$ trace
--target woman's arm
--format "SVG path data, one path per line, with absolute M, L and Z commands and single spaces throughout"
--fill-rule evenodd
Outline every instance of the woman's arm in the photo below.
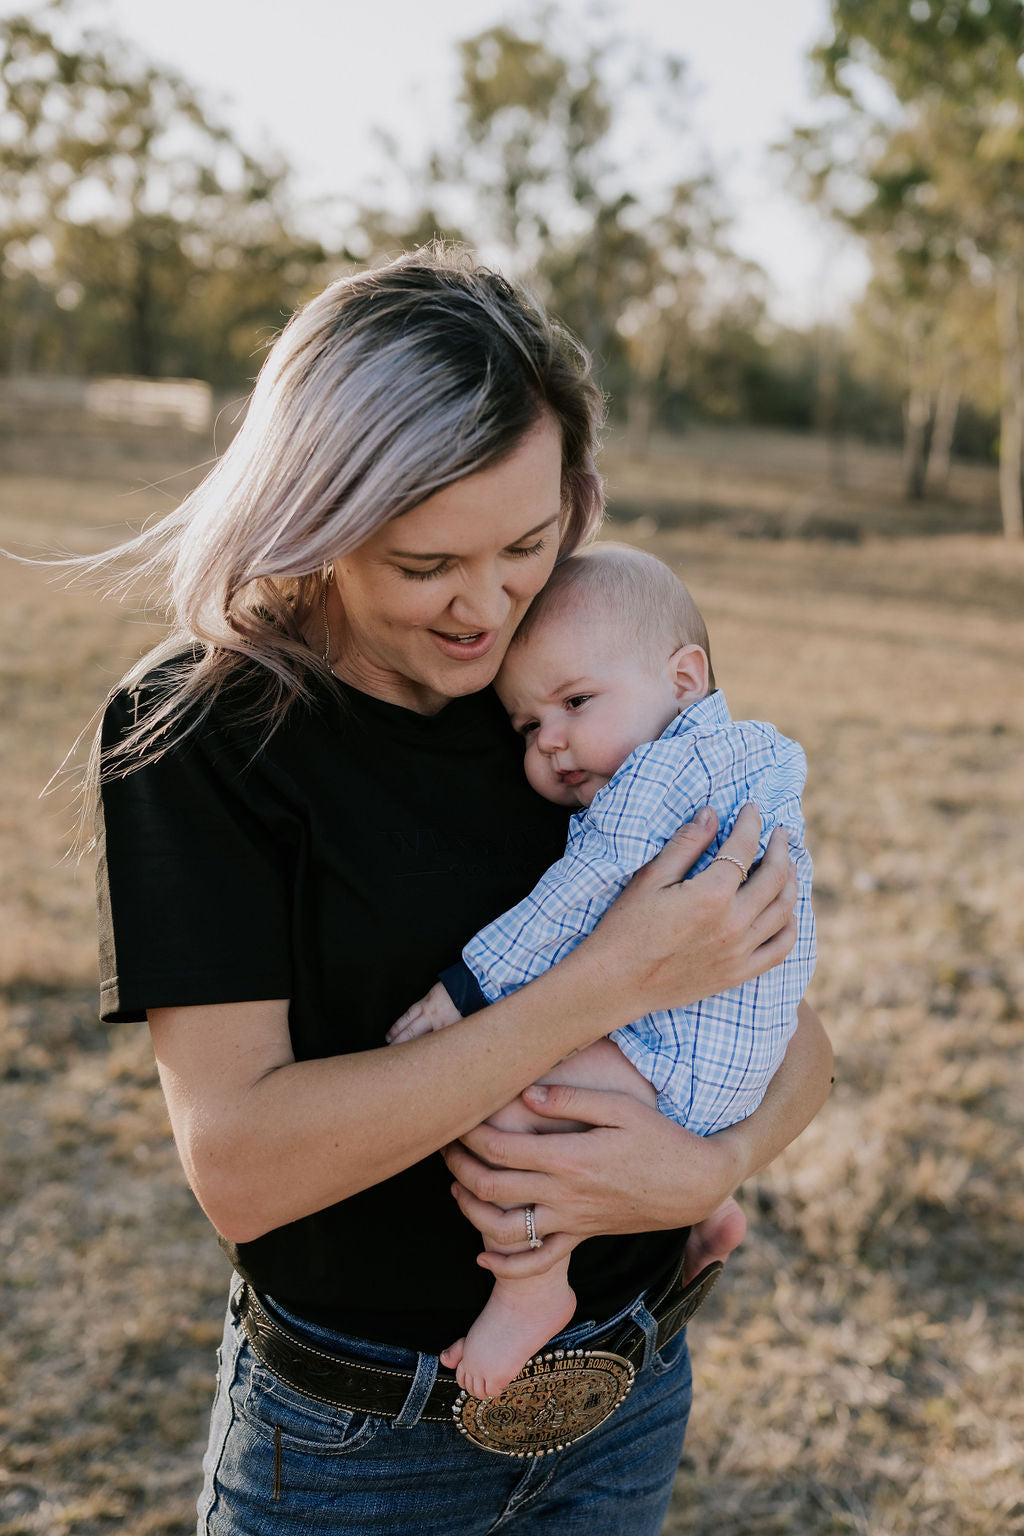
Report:
M 733 863 L 716 863 L 690 881 L 682 878 L 715 834 L 715 818 L 690 824 L 640 873 L 574 953 L 519 992 L 470 1019 L 402 1045 L 312 1061 L 295 1062 L 289 1041 L 287 1000 L 151 1010 L 148 1017 L 178 1150 L 194 1191 L 213 1223 L 229 1240 L 244 1241 L 335 1203 L 404 1169 L 466 1133 L 566 1056 L 644 1012 L 685 1003 L 738 984 L 781 960 L 793 945 L 795 890 L 785 835 L 776 837 L 758 868 L 740 888 Z M 745 864 L 755 856 L 761 818 L 752 807 L 742 814 L 724 848 Z
M 832 1049 L 818 1017 L 806 1003 L 800 1003 L 798 1027 L 759 1107 L 750 1117 L 708 1137 L 699 1137 L 627 1095 L 561 1086 L 527 1089 L 523 1097 L 536 1112 L 583 1123 L 593 1128 L 583 1133 L 554 1133 L 540 1137 L 500 1131 L 482 1124 L 445 1151 L 461 1210 L 484 1235 L 502 1247 L 518 1243 L 522 1236 L 522 1205 L 534 1204 L 536 1231 L 551 1235 L 543 1250 L 509 1256 L 482 1254 L 481 1264 L 502 1276 L 541 1272 L 581 1237 L 695 1225 L 710 1215 L 739 1184 L 769 1162 L 805 1128 L 827 1098 L 831 1081 Z

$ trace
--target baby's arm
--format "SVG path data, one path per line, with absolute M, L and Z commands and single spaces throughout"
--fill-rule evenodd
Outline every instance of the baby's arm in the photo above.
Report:
M 627 760 L 587 813 L 573 820 L 565 855 L 547 870 L 524 900 L 481 930 L 463 948 L 463 960 L 475 979 L 484 1002 L 493 1002 L 534 979 L 567 955 L 592 929 L 633 875 L 659 852 L 677 830 L 709 802 L 710 783 L 689 738 L 677 738 L 639 747 Z M 694 869 L 711 860 L 708 852 Z
M 458 1020 L 462 1016 L 443 984 L 439 980 L 426 995 L 405 1012 L 386 1034 L 386 1039 L 389 1044 L 401 1043 L 427 1033 L 444 1029 Z

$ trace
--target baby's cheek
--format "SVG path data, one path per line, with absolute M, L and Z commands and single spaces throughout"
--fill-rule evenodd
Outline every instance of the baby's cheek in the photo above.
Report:
M 574 806 L 579 802 L 561 782 L 543 755 L 534 747 L 527 747 L 524 762 L 524 767 L 528 781 L 533 789 L 547 800 L 559 805 Z
M 557 783 L 541 755 L 534 746 L 527 746 L 524 758 L 524 767 L 527 779 L 533 789 L 543 795 L 550 795 L 552 782 Z

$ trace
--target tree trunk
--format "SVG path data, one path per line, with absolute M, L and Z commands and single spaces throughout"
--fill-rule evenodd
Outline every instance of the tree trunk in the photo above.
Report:
M 927 362 L 919 324 L 913 320 L 907 330 L 907 361 L 908 393 L 903 406 L 904 430 L 903 463 L 905 497 L 909 500 L 920 500 L 923 496 L 928 464 L 928 440 L 931 421 L 931 396 L 927 384 Z
M 143 377 L 156 377 L 158 373 L 159 338 L 157 334 L 155 296 L 152 278 L 156 254 L 147 240 L 143 238 L 136 241 L 134 279 L 129 297 L 129 342 L 133 369 L 136 375 Z
M 927 475 L 928 480 L 933 489 L 943 496 L 947 492 L 950 472 L 951 455 L 961 395 L 961 388 L 955 364 L 944 367 L 937 395 Z
M 627 399 L 627 449 L 631 457 L 643 461 L 648 458 L 659 390 L 665 359 L 666 321 L 656 312 L 627 339 L 627 356 L 632 374 Z
M 37 343 L 41 320 L 42 296 L 40 287 L 29 275 L 21 278 L 21 294 L 17 299 L 8 345 L 8 375 L 15 377 L 33 372 L 37 362 Z
M 654 388 L 650 381 L 635 376 L 630 385 L 627 401 L 626 444 L 628 457 L 645 463 L 650 453 L 654 411 Z
M 904 444 L 903 451 L 904 493 L 907 500 L 920 500 L 923 496 L 928 463 L 928 432 L 931 416 L 930 395 L 922 389 L 912 389 L 904 402 Z
M 821 326 L 818 335 L 818 369 L 815 417 L 817 429 L 825 437 L 826 453 L 826 471 L 829 482 L 835 490 L 844 490 L 846 481 L 845 463 L 840 415 L 840 363 L 838 335 L 834 326 Z
M 1022 466 L 1024 462 L 1024 361 L 1022 355 L 1019 303 L 1019 273 L 1016 267 L 1008 264 L 997 269 L 997 313 L 1000 336 L 1002 395 L 999 463 L 999 482 L 1004 535 L 1010 540 L 1020 540 L 1024 535 L 1024 501 L 1022 497 Z

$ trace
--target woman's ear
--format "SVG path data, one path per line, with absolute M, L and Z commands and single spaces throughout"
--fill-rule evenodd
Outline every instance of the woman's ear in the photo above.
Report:
M 678 703 L 683 706 L 697 702 L 707 696 L 709 685 L 710 666 L 707 654 L 699 645 L 684 645 L 676 650 L 669 659 L 670 676 Z

